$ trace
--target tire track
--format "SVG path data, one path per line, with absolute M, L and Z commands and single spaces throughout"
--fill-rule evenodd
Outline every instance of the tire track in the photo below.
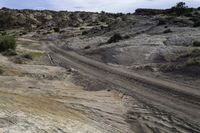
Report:
M 192 88 L 185 87 L 179 86 L 169 83 L 155 79 L 150 79 L 146 77 L 141 76 L 137 74 L 130 74 L 122 70 L 119 70 L 106 65 L 107 64 L 100 63 L 79 55 L 74 52 L 70 51 L 66 51 L 59 48 L 53 46 L 51 42 L 48 42 L 50 47 L 50 53 L 55 63 L 61 66 L 66 67 L 73 67 L 89 75 L 102 81 L 114 84 L 122 88 L 120 91 L 131 96 L 135 97 L 140 100 L 144 103 L 165 111 L 169 113 L 168 115 L 174 119 L 179 119 L 181 124 L 177 124 L 177 121 L 169 121 L 174 124 L 176 128 L 187 132 L 200 132 L 199 119 L 200 121 L 199 115 L 200 117 L 199 109 L 200 111 L 199 103 L 200 99 L 199 95 L 199 91 Z M 129 116 L 135 115 L 134 113 L 130 113 Z M 147 120 L 139 120 L 144 121 L 145 124 Z M 148 116 L 149 118 L 152 115 Z

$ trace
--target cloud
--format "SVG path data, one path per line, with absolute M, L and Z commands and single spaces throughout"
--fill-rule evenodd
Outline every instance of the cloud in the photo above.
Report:
M 49 4 L 50 2 L 52 6 L 55 10 L 65 10 L 67 9 L 72 10 L 77 9 L 73 7 L 81 7 L 81 10 L 90 11 L 101 11 L 103 10 L 112 12 L 116 12 L 124 9 L 129 6 L 134 4 L 137 1 L 133 0 L 122 0 L 124 1 L 118 0 L 69 0 L 71 1 L 65 0 L 49 0 Z
M 51 5 L 50 7 L 49 2 L 48 0 L 0 0 L 0 7 L 16 8 L 19 9 L 51 9 Z
M 73 11 L 79 9 L 77 10 L 92 11 L 101 11 L 103 10 L 109 12 L 128 12 L 132 11 L 132 12 L 137 8 L 141 7 L 146 8 L 168 8 L 174 5 L 181 0 L 172 0 L 174 1 L 166 0 L 48 0 L 49 2 L 55 10 L 71 10 Z M 190 6 L 200 5 L 200 0 L 182 0 L 180 1 L 184 1 Z M 80 8 L 75 8 L 77 7 L 82 7 Z

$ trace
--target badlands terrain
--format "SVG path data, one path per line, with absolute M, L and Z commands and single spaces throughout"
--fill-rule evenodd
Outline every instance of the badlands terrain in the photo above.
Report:
M 165 10 L 143 9 L 138 9 L 135 13 L 127 14 L 117 13 L 119 14 L 106 13 L 54 11 L 45 10 L 41 11 L 37 10 L 17 10 L 5 8 L 0 9 L 0 28 L 2 36 L 15 36 L 16 44 L 16 49 L 12 50 L 2 51 L 0 55 L 0 133 L 200 133 L 200 9 L 191 9 L 184 6 L 177 5 L 177 7 Z

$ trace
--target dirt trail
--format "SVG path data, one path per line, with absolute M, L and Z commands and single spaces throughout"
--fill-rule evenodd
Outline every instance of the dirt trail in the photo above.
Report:
M 99 80 L 99 81 L 104 82 L 108 84 L 113 84 L 121 87 L 120 91 L 126 94 L 134 97 L 141 101 L 147 105 L 152 109 L 149 110 L 158 110 L 161 112 L 165 112 L 170 119 L 176 130 L 187 132 L 200 132 L 200 111 L 199 113 L 200 107 L 200 94 L 199 90 L 192 88 L 181 86 L 164 81 L 147 77 L 134 73 L 129 73 L 123 70 L 120 70 L 116 68 L 111 67 L 107 65 L 87 58 L 76 53 L 72 51 L 67 51 L 57 47 L 50 42 L 46 42 L 50 47 L 50 54 L 55 63 L 63 67 L 68 67 L 70 66 L 89 75 L 89 76 Z M 129 117 L 134 117 L 135 113 L 130 112 Z

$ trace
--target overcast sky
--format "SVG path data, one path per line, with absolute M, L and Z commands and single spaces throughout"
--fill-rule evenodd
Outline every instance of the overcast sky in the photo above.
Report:
M 199 7 L 200 5 L 200 0 L 0 0 L 0 7 L 5 7 L 21 9 L 42 9 L 59 10 L 78 11 L 98 11 L 117 12 L 125 12 L 125 13 L 129 12 L 133 12 L 135 9 L 140 8 L 168 8 L 176 4 L 177 2 L 182 1 L 186 2 L 188 6 L 193 7 Z

